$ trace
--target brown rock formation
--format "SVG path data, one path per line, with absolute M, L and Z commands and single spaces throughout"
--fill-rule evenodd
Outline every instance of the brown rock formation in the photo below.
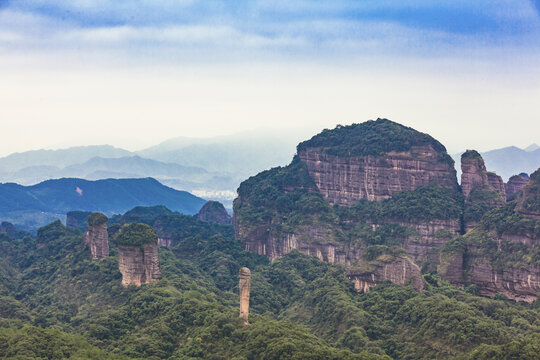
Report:
M 526 178 L 525 175 L 527 174 L 522 174 L 518 175 L 515 175 L 511 177 L 510 177 L 509 181 L 505 184 L 506 196 L 507 194 L 507 200 L 510 201 L 514 200 L 522 189 L 526 186 L 529 180 L 528 175 Z
M 160 280 L 162 277 L 159 267 L 158 252 L 158 248 L 157 244 L 146 244 L 141 247 L 139 246 L 131 246 L 119 245 L 119 270 L 122 275 L 122 285 L 127 286 L 131 284 L 138 286 L 151 282 Z
M 210 222 L 220 224 L 232 224 L 232 218 L 227 212 L 223 205 L 219 202 L 215 201 L 207 201 L 196 216 L 198 220 L 206 222 Z
M 116 237 L 116 242 L 118 243 L 119 263 L 119 270 L 122 275 L 122 285 L 127 286 L 131 284 L 138 286 L 162 279 L 162 276 L 159 267 L 158 251 L 157 236 L 152 228 L 146 224 L 132 223 L 134 224 L 125 225 L 121 228 Z
M 306 150 L 298 153 L 299 157 L 307 166 L 310 175 L 313 179 L 319 191 L 326 201 L 332 204 L 348 206 L 357 202 L 361 199 L 366 199 L 372 201 L 379 201 L 391 197 L 394 192 L 413 190 L 419 186 L 427 185 L 434 182 L 453 188 L 457 187 L 456 174 L 455 169 L 448 163 L 440 160 L 440 154 L 429 145 L 423 146 L 413 146 L 410 151 L 402 152 L 390 152 L 385 156 L 337 157 L 313 150 Z
M 85 234 L 84 242 L 89 248 L 91 253 L 92 259 L 96 260 L 97 259 L 107 257 L 109 256 L 108 233 L 107 228 L 107 224 L 108 218 L 104 215 L 100 213 L 92 213 L 88 218 L 88 230 Z
M 412 284 L 417 291 L 422 291 L 426 287 L 419 267 L 406 257 L 395 257 L 384 255 L 375 261 L 370 263 L 367 269 L 359 270 L 351 270 L 348 275 L 349 279 L 353 281 L 356 290 L 366 292 L 372 287 L 383 281 L 390 281 L 395 284 L 402 285 Z
M 504 184 L 502 177 L 492 172 L 487 172 L 488 183 L 490 187 L 496 191 L 501 195 L 504 200 L 506 200 L 506 192 Z
M 467 199 L 473 189 L 488 190 L 498 192 L 505 201 L 506 197 L 506 192 L 502 178 L 496 174 L 487 171 L 482 157 L 476 150 L 468 150 L 461 156 L 461 167 L 462 171 L 461 180 L 461 185 L 463 196 Z
M 502 294 L 510 299 L 518 301 L 533 302 L 540 291 L 540 267 L 533 265 L 524 268 L 506 267 L 503 269 L 494 269 L 489 260 L 482 257 L 469 260 L 472 262 L 469 266 L 467 272 L 467 281 L 476 285 L 481 295 L 488 296 L 493 296 L 497 294 Z
M 483 160 L 479 153 L 474 150 L 468 150 L 461 156 L 461 168 L 462 172 L 461 179 L 461 185 L 463 196 L 467 199 L 473 188 L 478 187 L 483 188 L 488 186 L 488 180 L 487 171 Z
M 247 267 L 242 267 L 239 272 L 239 284 L 240 306 L 240 310 L 239 317 L 244 320 L 244 325 L 248 325 L 249 310 L 250 288 L 250 271 Z

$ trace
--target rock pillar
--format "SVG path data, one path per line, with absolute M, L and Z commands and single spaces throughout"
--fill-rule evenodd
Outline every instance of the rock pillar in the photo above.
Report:
M 249 308 L 250 288 L 250 271 L 247 267 L 240 268 L 239 277 L 239 282 L 240 304 L 240 313 L 239 317 L 243 319 L 245 325 L 248 325 Z

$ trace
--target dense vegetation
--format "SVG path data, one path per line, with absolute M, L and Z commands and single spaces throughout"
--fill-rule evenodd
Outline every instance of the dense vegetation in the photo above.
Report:
M 41 240 L 47 239 L 46 246 L 37 247 L 33 238 L 15 239 L 3 234 L 0 241 L 0 358 L 95 359 L 170 359 L 415 359 L 447 358 L 478 359 L 535 359 L 540 349 L 540 318 L 538 304 L 528 305 L 479 297 L 448 284 L 433 274 L 426 274 L 427 290 L 419 294 L 410 286 L 401 287 L 385 282 L 364 294 L 355 291 L 343 268 L 294 252 L 270 264 L 266 258 L 242 250 L 240 243 L 228 236 L 217 234 L 205 238 L 196 232 L 189 234 L 173 248 L 159 248 L 159 256 L 163 280 L 140 287 L 123 288 L 120 284 L 116 251 L 112 248 L 110 257 L 93 261 L 84 247 L 82 235 L 57 223 L 40 230 Z M 238 270 L 243 266 L 249 267 L 252 273 L 250 326 L 244 327 L 238 316 Z
M 108 217 L 103 214 L 98 212 L 95 212 L 90 214 L 87 218 L 87 222 L 89 226 L 98 226 L 104 224 L 108 222 Z
M 338 125 L 335 129 L 330 130 L 326 129 L 321 132 L 310 139 L 299 144 L 297 148 L 298 152 L 310 149 L 316 149 L 324 152 L 330 155 L 341 156 L 382 156 L 392 151 L 400 152 L 409 151 L 414 146 L 418 146 L 431 145 L 435 151 L 440 152 L 441 160 L 451 165 L 454 164 L 453 160 L 446 152 L 446 148 L 439 142 L 429 135 L 386 119 L 376 119 L 378 120 L 345 126 Z
M 158 236 L 152 227 L 146 224 L 138 223 L 132 223 L 123 225 L 116 234 L 114 238 L 115 243 L 119 245 L 134 246 L 141 246 L 145 244 L 150 244 L 158 242 Z
M 530 181 L 524 189 L 524 193 L 526 194 L 526 198 L 521 200 L 520 209 L 525 212 L 530 213 L 540 214 L 540 168 L 530 175 Z

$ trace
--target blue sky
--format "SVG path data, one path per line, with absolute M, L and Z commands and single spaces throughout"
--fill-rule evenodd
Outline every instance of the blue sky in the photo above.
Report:
M 13 135 L 0 146 L 0 155 L 26 148 L 67 146 L 82 143 L 110 143 L 133 148 L 179 135 L 209 136 L 264 127 L 283 128 L 294 126 L 313 132 L 340 123 L 360 122 L 378 116 L 384 116 L 434 134 L 451 148 L 460 149 L 472 145 L 483 149 L 512 144 L 523 145 L 538 140 L 540 112 L 534 104 L 540 93 L 540 0 L 444 1 L 253 1 L 77 0 L 69 1 L 47 0 L 0 0 L 0 73 L 4 75 L 0 87 L 3 104 L 0 108 L 0 117 Z M 491 128 L 491 136 L 466 138 L 453 130 L 457 126 L 470 126 L 475 130 Z M 509 133 L 506 129 L 509 118 L 517 118 L 512 123 L 535 131 Z M 49 127 L 61 127 L 65 133 L 42 137 Z M 111 129 L 106 133 L 89 126 L 88 121 Z

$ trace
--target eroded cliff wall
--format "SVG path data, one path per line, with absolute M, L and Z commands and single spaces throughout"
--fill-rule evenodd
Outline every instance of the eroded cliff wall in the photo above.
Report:
M 159 280 L 162 276 L 159 267 L 158 252 L 158 248 L 157 244 L 145 244 L 142 246 L 134 246 L 118 245 L 119 263 L 119 270 L 122 275 L 122 285 L 125 286 L 131 285 L 140 286 L 144 284 Z
M 457 187 L 456 173 L 451 163 L 441 161 L 440 154 L 429 145 L 424 146 L 413 146 L 411 150 L 403 152 L 390 152 L 385 156 L 340 157 L 329 155 L 317 150 L 306 150 L 298 153 L 299 157 L 307 166 L 310 175 L 314 181 L 320 193 L 326 201 L 333 205 L 349 206 L 361 199 L 372 201 L 379 201 L 389 198 L 396 192 L 413 190 L 418 187 L 427 185 L 434 182 L 453 188 Z

